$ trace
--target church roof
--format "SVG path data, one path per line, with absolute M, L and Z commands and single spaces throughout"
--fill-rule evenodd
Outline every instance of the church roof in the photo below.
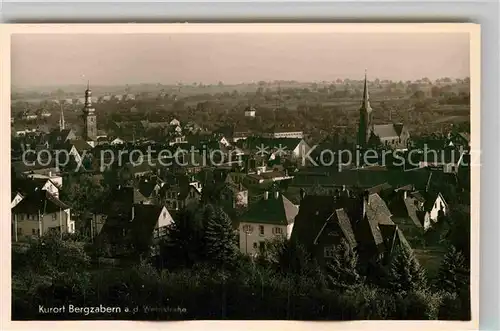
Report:
M 399 138 L 400 134 L 402 130 L 402 126 L 398 127 L 397 128 L 395 124 L 383 124 L 379 125 L 374 125 L 372 130 L 375 135 L 380 138 Z

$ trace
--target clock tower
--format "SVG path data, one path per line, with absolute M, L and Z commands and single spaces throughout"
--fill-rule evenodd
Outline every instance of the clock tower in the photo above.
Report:
M 95 110 L 92 105 L 92 94 L 88 82 L 87 87 L 85 94 L 85 101 L 83 110 L 84 122 L 83 138 L 87 141 L 95 141 L 97 138 L 97 126 L 96 119 Z

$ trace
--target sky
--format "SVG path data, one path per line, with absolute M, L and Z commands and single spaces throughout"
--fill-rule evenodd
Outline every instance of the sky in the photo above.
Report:
M 412 80 L 426 77 L 433 79 L 444 77 L 463 78 L 470 75 L 469 44 L 469 33 L 385 33 L 369 34 L 365 33 L 279 34 L 106 34 L 12 34 L 11 44 L 12 84 L 17 87 L 81 84 L 88 80 L 97 85 L 119 85 L 145 83 L 183 84 L 200 83 L 209 84 L 221 81 L 226 84 L 278 80 L 315 81 L 331 81 L 339 78 L 362 79 L 366 68 L 370 79 Z

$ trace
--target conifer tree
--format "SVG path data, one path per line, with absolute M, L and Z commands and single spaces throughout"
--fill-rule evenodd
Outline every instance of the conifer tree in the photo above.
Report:
M 230 266 L 235 262 L 238 252 L 237 238 L 230 219 L 226 213 L 221 209 L 217 208 L 210 218 L 206 219 L 206 227 L 205 236 L 206 254 L 207 260 L 219 266 Z
M 402 248 L 392 263 L 389 272 L 389 286 L 397 292 L 408 292 L 428 289 L 427 288 L 427 280 L 425 271 L 416 258 L 412 250 L 408 248 Z
M 469 272 L 465 262 L 465 259 L 462 253 L 453 246 L 449 246 L 451 247 L 444 257 L 439 269 L 436 284 L 438 288 L 447 292 L 459 294 L 462 290 L 468 290 L 468 282 Z
M 195 214 L 194 211 L 183 209 L 169 228 L 168 235 L 161 248 L 161 254 L 165 259 L 166 264 L 172 266 L 190 266 L 201 260 L 203 255 L 203 246 L 204 228 L 203 219 Z
M 334 257 L 327 265 L 327 277 L 329 285 L 332 289 L 336 289 L 343 290 L 352 288 L 362 284 L 362 279 L 357 270 L 358 258 L 356 253 L 351 248 L 345 240 L 342 240 L 341 244 L 336 246 L 334 249 Z

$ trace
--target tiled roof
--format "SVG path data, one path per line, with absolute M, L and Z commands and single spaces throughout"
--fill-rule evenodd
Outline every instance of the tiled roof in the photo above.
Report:
M 357 239 L 365 244 L 367 244 L 371 242 L 375 244 L 375 245 L 382 253 L 384 249 L 384 237 L 381 231 L 381 226 L 395 226 L 394 222 L 391 219 L 391 213 L 383 200 L 376 194 L 369 194 L 368 200 L 365 204 L 366 217 L 361 220 L 361 224 L 367 231 L 362 231 Z
M 298 208 L 284 196 L 280 194 L 278 198 L 275 198 L 270 192 L 268 199 L 262 199 L 251 205 L 248 211 L 240 217 L 240 222 L 259 223 L 266 224 L 287 225 L 293 222 L 298 212 Z
M 16 190 L 25 195 L 27 195 L 33 193 L 37 190 L 41 190 L 42 188 L 50 179 L 36 178 L 30 179 L 32 178 L 18 178 L 12 182 L 12 189 Z
M 357 246 L 357 244 L 354 232 L 352 228 L 351 222 L 345 210 L 343 208 L 341 209 L 336 209 L 335 212 L 339 225 L 346 238 L 348 242 L 351 246 L 353 248 Z
M 374 125 L 373 127 L 373 131 L 375 135 L 381 138 L 398 138 L 401 132 L 401 128 L 400 130 L 398 126 L 399 131 L 399 135 L 394 124 L 382 124 L 380 125 Z
M 413 198 L 406 198 L 408 199 L 404 199 L 404 202 L 408 216 L 413 222 L 417 227 L 422 228 L 423 224 L 420 218 L 421 217 L 422 217 L 421 213 L 417 213 L 420 212 L 415 204 L 416 201 L 418 204 L 418 200 L 417 200 Z M 418 214 L 420 214 L 420 217 L 419 216 Z
M 313 243 L 314 240 L 324 225 L 326 220 L 331 216 L 335 208 L 335 199 L 333 196 L 319 195 L 306 195 L 301 202 L 298 214 L 295 219 L 293 231 L 291 237 L 292 239 L 297 241 L 306 247 L 310 247 Z
M 44 214 L 51 213 L 69 208 L 69 206 L 60 200 L 50 193 L 44 190 L 36 190 L 36 191 L 28 195 L 15 206 L 12 210 L 15 213 L 31 214 L 35 214 L 39 213 Z
M 370 194 L 375 193 L 379 194 L 384 191 L 391 190 L 392 188 L 392 186 L 388 183 L 386 182 L 375 186 L 368 189 L 368 191 Z
M 92 146 L 91 146 L 85 141 L 81 139 L 70 140 L 70 145 L 76 146 L 75 147 L 78 152 L 80 152 L 87 151 L 92 149 Z

